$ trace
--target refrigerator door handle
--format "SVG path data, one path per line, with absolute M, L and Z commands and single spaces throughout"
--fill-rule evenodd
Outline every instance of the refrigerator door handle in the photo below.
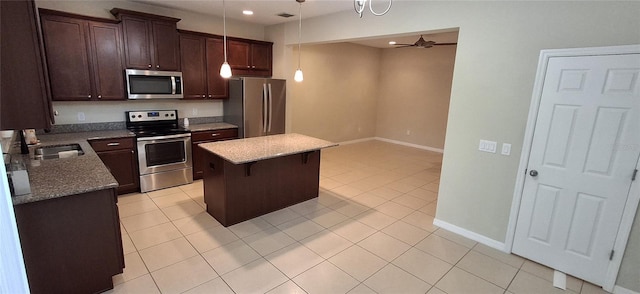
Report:
M 267 114 L 268 116 L 267 109 L 267 103 L 268 97 L 267 88 L 266 84 L 263 84 L 263 104 L 262 102 L 263 117 L 262 121 L 263 133 L 266 133 L 267 131 Z
M 268 126 L 268 132 L 271 132 L 272 121 L 273 115 L 273 105 L 272 88 L 270 82 L 268 85 L 268 95 L 269 107 Z

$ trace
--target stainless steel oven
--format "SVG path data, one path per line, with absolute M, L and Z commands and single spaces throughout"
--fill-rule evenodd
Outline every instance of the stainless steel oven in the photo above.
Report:
M 145 192 L 179 185 L 189 183 L 193 181 L 193 175 L 191 153 L 191 135 L 190 134 L 181 134 L 151 137 L 143 137 L 137 138 L 138 162 L 139 163 L 141 192 Z
M 136 111 L 127 112 L 127 128 L 136 134 L 141 193 L 189 183 L 193 182 L 193 178 L 191 142 L 191 132 L 178 126 L 177 110 L 164 110 L 162 111 Z

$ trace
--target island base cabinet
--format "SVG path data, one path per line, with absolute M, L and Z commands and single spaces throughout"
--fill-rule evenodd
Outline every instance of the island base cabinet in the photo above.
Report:
M 223 226 L 228 226 L 284 208 L 317 197 L 319 192 L 319 180 L 320 150 L 308 152 L 241 164 L 234 164 L 212 153 L 206 152 L 206 164 L 204 172 L 204 189 L 207 212 L 219 221 Z
M 96 293 L 105 291 L 113 288 L 112 276 L 123 272 L 124 260 L 115 188 L 23 204 L 14 206 L 17 225 L 30 289 L 30 293 Z

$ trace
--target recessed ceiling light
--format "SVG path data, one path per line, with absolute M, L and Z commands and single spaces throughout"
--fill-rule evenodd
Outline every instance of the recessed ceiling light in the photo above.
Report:
M 391 45 L 395 45 L 396 43 L 396 41 L 389 41 L 388 44 Z
M 243 10 L 243 14 L 246 15 L 253 15 L 254 13 L 253 11 L 249 10 Z

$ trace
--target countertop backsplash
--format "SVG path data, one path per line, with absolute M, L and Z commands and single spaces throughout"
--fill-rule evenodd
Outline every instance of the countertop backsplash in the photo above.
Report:
M 47 133 L 43 130 L 37 130 L 37 135 L 48 134 L 71 133 L 83 132 L 100 131 L 123 130 L 126 128 L 124 120 L 121 122 L 109 122 L 93 123 L 71 124 L 53 125 L 51 131 L 52 132 Z M 194 117 L 189 119 L 191 125 L 200 124 L 223 122 L 223 116 L 214 116 L 212 117 Z M 183 121 L 181 120 L 178 122 L 182 125 Z

